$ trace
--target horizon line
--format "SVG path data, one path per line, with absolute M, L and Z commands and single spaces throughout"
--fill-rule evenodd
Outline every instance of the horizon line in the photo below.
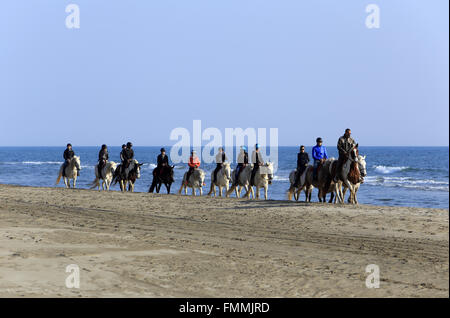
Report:
M 449 145 L 413 145 L 363 145 L 360 147 L 450 147 Z M 7 147 L 64 147 L 64 145 L 19 145 L 15 146 L 7 145 L 0 145 L 0 148 Z M 133 147 L 171 147 L 173 146 L 165 145 L 133 145 Z M 101 145 L 77 145 L 73 147 L 101 147 Z M 299 147 L 301 145 L 279 145 L 275 147 Z M 109 145 L 109 147 L 121 147 L 121 145 Z M 315 145 L 303 145 L 306 147 L 312 147 Z M 331 146 L 323 145 L 326 147 L 334 147 L 333 145 Z M 266 146 L 265 148 L 274 148 L 274 147 L 270 147 Z M 202 145 L 201 147 L 206 147 Z M 237 146 L 232 146 L 235 147 L 239 147 Z

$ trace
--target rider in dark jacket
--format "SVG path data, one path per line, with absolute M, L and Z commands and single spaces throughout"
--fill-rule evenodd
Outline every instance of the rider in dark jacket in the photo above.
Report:
M 238 183 L 240 174 L 244 168 L 248 165 L 248 154 L 247 149 L 245 146 L 241 146 L 241 150 L 239 154 L 237 159 L 238 163 L 236 168 L 235 171 L 235 179 L 233 185 L 237 185 Z
M 72 150 L 72 146 L 69 142 L 63 154 L 64 162 L 62 171 L 62 175 L 65 176 L 65 170 L 68 164 L 70 164 L 71 161 L 75 155 L 74 151 Z M 79 176 L 80 175 L 78 167 L 77 168 L 77 176 Z
M 345 131 L 344 135 L 339 138 L 337 145 L 339 155 L 338 160 L 336 171 L 336 173 L 334 177 L 334 181 L 337 182 L 341 174 L 343 165 L 347 161 L 350 152 L 356 144 L 355 140 L 351 137 L 351 129 L 347 128 Z
M 222 167 L 223 163 L 227 161 L 228 159 L 224 151 L 223 147 L 219 147 L 219 151 L 216 156 L 216 167 L 213 174 L 213 183 L 216 182 L 217 178 L 217 174 L 220 170 Z
M 155 175 L 160 174 L 163 172 L 163 168 L 169 165 L 169 160 L 167 155 L 166 154 L 165 148 L 161 148 L 160 151 L 161 152 L 157 157 L 157 166 L 153 171 L 153 176 L 157 176 Z
M 99 150 L 98 161 L 98 175 L 101 176 L 101 172 L 104 167 L 109 159 L 109 156 L 107 146 L 104 144 L 103 144 L 100 151 Z
M 125 149 L 121 151 L 121 159 L 123 159 L 122 173 L 124 174 L 130 163 L 134 158 L 134 152 L 132 148 L 132 146 L 133 146 L 131 142 L 128 142 Z
M 301 145 L 303 146 L 300 146 L 300 152 L 298 153 L 297 164 L 297 168 L 295 176 L 294 188 L 299 186 L 300 178 L 303 173 L 305 170 L 310 160 L 309 157 L 308 153 L 305 152 L 305 146 Z

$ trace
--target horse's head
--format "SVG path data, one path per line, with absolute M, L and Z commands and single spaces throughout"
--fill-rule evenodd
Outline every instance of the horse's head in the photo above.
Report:
M 361 156 L 360 154 L 358 157 L 358 165 L 360 172 L 361 176 L 364 177 L 367 175 L 366 166 L 366 162 L 365 160 L 366 156 Z
M 140 178 L 140 174 L 141 166 L 144 164 L 142 163 L 138 163 L 137 159 L 136 161 L 135 159 L 132 163 L 134 164 L 134 166 L 131 171 L 133 171 L 136 178 L 138 179 Z
M 260 167 L 260 174 L 263 174 L 267 176 L 270 184 L 272 179 L 273 179 L 273 164 L 272 162 L 268 162 L 261 166 Z
M 231 180 L 231 168 L 230 163 L 226 162 L 225 161 L 222 165 L 224 171 L 225 177 L 229 180 Z
M 72 161 L 75 166 L 78 170 L 81 170 L 81 164 L 80 157 L 78 156 L 74 156 L 73 159 L 73 161 Z
M 117 163 L 116 163 L 113 161 L 109 161 L 108 164 L 108 166 L 107 166 L 112 175 L 114 175 L 115 171 L 117 167 Z
M 352 161 L 358 162 L 359 158 L 358 144 L 356 144 L 352 149 L 350 152 L 350 157 Z

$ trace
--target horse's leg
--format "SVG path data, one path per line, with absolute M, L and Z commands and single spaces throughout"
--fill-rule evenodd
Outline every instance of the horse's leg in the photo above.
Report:
M 355 204 L 359 204 L 357 198 L 357 192 L 359 188 L 359 184 L 358 186 L 355 186 L 354 197 L 354 202 Z
M 268 185 L 266 185 L 264 186 L 265 200 L 269 199 L 268 198 Z
M 251 186 L 247 186 L 249 187 L 246 187 L 246 191 L 243 197 L 245 198 L 249 198 L 250 196 L 250 189 L 253 190 Z
M 255 186 L 256 195 L 256 199 L 258 199 L 259 201 L 260 195 L 260 190 L 259 186 Z
M 167 193 L 170 194 L 171 184 L 166 184 Z
M 348 201 L 350 203 L 351 203 L 353 199 L 354 191 L 353 187 L 349 180 L 346 180 L 345 183 L 350 193 L 350 195 Z
M 181 193 L 184 185 L 182 184 L 184 183 L 182 183 L 180 188 L 178 192 L 179 196 Z
M 218 186 L 219 193 L 219 197 L 222 197 L 222 189 L 223 189 L 221 185 Z
M 202 186 L 200 186 L 199 189 L 199 195 L 202 196 Z
M 207 195 L 209 196 L 209 195 L 213 194 L 213 196 L 216 196 L 215 190 L 215 186 L 213 182 L 211 182 L 210 190 Z

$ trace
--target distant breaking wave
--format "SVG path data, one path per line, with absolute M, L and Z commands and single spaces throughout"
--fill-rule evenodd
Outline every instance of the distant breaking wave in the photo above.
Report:
M 11 165 L 46 165 L 57 164 L 59 165 L 63 163 L 64 162 L 50 161 L 24 161 L 20 162 L 0 162 L 0 164 Z
M 399 166 L 401 167 L 392 167 L 380 165 L 375 165 L 374 168 L 376 172 L 384 174 L 388 174 L 409 169 L 409 167 Z
M 364 183 L 368 185 L 378 186 L 393 187 L 398 187 L 414 189 L 422 190 L 437 191 L 444 191 L 449 192 L 449 182 L 429 179 L 418 179 L 407 177 L 397 177 L 375 176 L 367 176 Z

